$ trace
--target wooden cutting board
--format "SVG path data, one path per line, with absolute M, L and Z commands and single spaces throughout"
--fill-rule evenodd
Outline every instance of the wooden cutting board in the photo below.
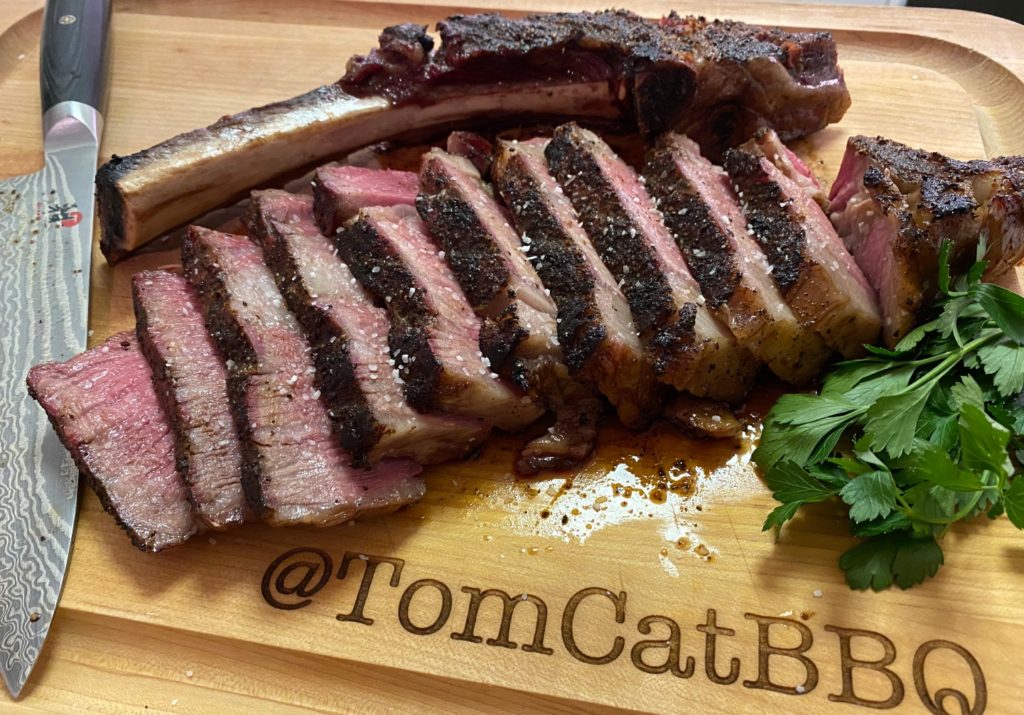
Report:
M 947 561 L 938 578 L 908 592 L 852 593 L 835 564 L 839 553 L 850 545 L 841 508 L 826 504 L 795 520 L 778 541 L 759 528 L 772 500 L 748 463 L 749 441 L 708 447 L 658 428 L 641 437 L 607 428 L 596 460 L 572 475 L 518 483 L 511 475 L 513 440 L 494 441 L 477 460 L 431 469 L 425 501 L 393 517 L 326 530 L 251 527 L 201 537 L 161 556 L 136 552 L 91 494 L 85 494 L 66 591 L 47 646 L 20 704 L 21 709 L 185 712 L 387 710 L 596 711 L 608 706 L 663 712 L 843 712 L 888 705 L 907 712 L 1024 712 L 1024 683 L 1016 657 L 1024 640 L 1024 539 L 1005 522 L 961 525 L 943 541 Z M 433 23 L 457 8 L 398 2 L 124 0 L 115 3 L 110 103 L 102 154 L 127 153 L 247 107 L 293 95 L 339 77 L 349 55 L 370 48 L 382 26 L 405 21 Z M 679 10 L 835 33 L 854 104 L 845 120 L 796 146 L 826 180 L 834 177 L 847 135 L 872 132 L 969 159 L 1024 151 L 1024 27 L 978 14 L 918 10 L 742 4 L 698 0 Z M 0 172 L 25 173 L 40 165 L 37 105 L 39 0 L 5 0 L 0 25 Z M 126 281 L 135 270 L 176 261 L 167 251 L 140 257 L 111 270 L 97 255 L 91 304 L 93 341 L 133 324 Z M 600 9 L 570 0 L 497 0 L 489 6 L 506 10 Z M 630 7 L 654 17 L 672 5 L 645 0 Z M 751 409 L 764 409 L 772 396 L 763 391 Z M 13 706 L 5 691 L 0 710 Z

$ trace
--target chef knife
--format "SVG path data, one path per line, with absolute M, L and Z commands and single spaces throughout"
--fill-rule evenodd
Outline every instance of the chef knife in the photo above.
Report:
M 38 172 L 0 182 L 0 468 L 0 671 L 10 692 L 17 698 L 35 663 L 51 625 L 64 580 L 74 529 L 78 490 L 76 469 L 47 423 L 44 412 L 28 396 L 25 381 L 28 369 L 36 363 L 67 359 L 86 349 L 89 283 L 93 230 L 94 188 L 105 88 L 105 60 L 110 11 L 110 0 L 49 0 L 44 11 L 41 45 L 40 70 L 45 166 Z M 17 110 L 8 105 L 2 111 Z

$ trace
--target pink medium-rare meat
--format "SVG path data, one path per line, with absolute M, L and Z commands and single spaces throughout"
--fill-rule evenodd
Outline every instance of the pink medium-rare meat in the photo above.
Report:
M 767 259 L 754 237 L 748 233 L 747 223 L 725 172 L 702 157 L 695 142 L 681 135 L 670 133 L 662 136 L 654 147 L 648 151 L 644 175 L 668 227 L 700 286 L 709 308 L 727 325 L 739 341 L 781 378 L 798 385 L 806 384 L 818 374 L 831 352 L 819 336 L 799 319 L 787 305 L 773 279 Z
M 774 126 L 786 140 L 813 132 L 843 117 L 850 100 L 837 60 L 835 43 L 829 33 L 794 33 L 730 22 L 673 15 L 653 22 L 624 11 L 535 15 L 514 19 L 492 14 L 454 16 L 438 24 L 441 43 L 437 50 L 423 25 L 402 24 L 384 29 L 377 49 L 351 59 L 344 79 L 294 98 L 223 118 L 208 127 L 186 133 L 129 156 L 114 156 L 97 174 L 98 213 L 103 254 L 113 263 L 153 238 L 215 208 L 245 196 L 252 187 L 264 187 L 356 149 L 406 133 L 486 117 L 498 122 L 533 117 L 594 117 L 636 126 L 649 135 L 673 128 L 697 137 L 710 157 L 716 158 L 724 147 L 741 142 L 762 126 Z
M 911 147 L 880 137 L 852 136 L 831 193 L 831 219 L 878 294 L 884 319 L 883 336 L 886 344 L 893 345 L 912 328 L 922 307 L 936 294 L 937 258 L 942 240 L 952 243 L 951 261 L 956 271 L 972 260 L 980 233 L 985 233 L 989 241 L 990 276 L 997 275 L 1024 256 L 1024 167 L 1020 158 L 1011 157 L 965 162 Z
M 812 197 L 821 206 L 824 211 L 828 212 L 828 199 L 826 191 L 818 178 L 808 166 L 791 150 L 783 143 L 777 132 L 767 129 L 762 129 L 755 133 L 750 141 L 751 145 L 756 146 L 763 156 L 773 163 L 791 182 L 800 187 L 805 194 Z
M 132 287 L 139 342 L 153 372 L 155 386 L 173 430 L 178 469 L 188 486 L 197 515 L 207 526 L 219 529 L 244 522 L 249 510 L 241 484 L 241 447 L 232 416 L 227 387 L 227 369 L 216 345 L 207 331 L 199 298 L 184 277 L 163 271 L 144 271 L 133 276 Z
M 750 352 L 738 344 L 727 328 L 711 315 L 698 288 L 658 211 L 636 173 L 616 155 L 597 135 L 574 124 L 559 126 L 545 151 L 551 172 L 573 204 L 584 228 L 630 304 L 632 316 L 659 380 L 699 396 L 736 402 L 747 393 L 759 365 Z
M 397 378 L 388 346 L 389 321 L 385 309 L 376 306 L 339 257 L 333 244 L 316 229 L 312 198 L 272 190 L 253 193 L 248 222 L 251 234 L 261 243 L 266 259 L 289 306 L 302 325 L 311 346 L 317 370 L 317 382 L 343 445 L 359 461 L 377 462 L 386 457 L 408 457 L 423 465 L 461 458 L 484 439 L 489 431 L 483 421 L 454 415 L 421 413 L 412 409 Z
M 573 209 L 547 168 L 544 152 L 547 140 L 538 139 L 525 142 L 500 142 L 493 168 L 495 184 L 509 209 L 529 255 L 536 257 L 535 266 L 558 308 L 558 336 L 569 368 L 573 375 L 596 385 L 615 407 L 622 424 L 635 428 L 644 427 L 654 416 L 660 401 L 660 390 L 652 368 L 646 359 L 627 302 L 587 236 Z
M 200 294 L 208 327 L 229 363 L 229 385 L 235 421 L 243 445 L 243 485 L 249 500 L 265 520 L 276 525 L 307 524 L 326 526 L 346 521 L 360 514 L 390 511 L 421 498 L 424 489 L 419 466 L 410 460 L 386 460 L 369 470 L 357 470 L 335 434 L 314 378 L 316 372 L 309 347 L 294 316 L 287 309 L 259 248 L 247 238 L 191 227 L 182 248 L 185 273 Z
M 333 239 L 341 257 L 364 287 L 387 309 L 390 320 L 389 347 L 410 404 L 422 411 L 443 411 L 479 419 L 506 430 L 518 430 L 536 419 L 543 410 L 531 397 L 518 393 L 492 373 L 480 350 L 480 323 L 441 254 L 442 249 L 428 237 L 425 227 L 412 207 L 366 208 Z
M 433 148 L 423 158 L 420 174 L 421 192 L 417 200 L 417 209 L 429 232 L 444 252 L 444 257 L 477 315 L 486 321 L 481 349 L 497 371 L 503 367 L 507 359 L 559 355 L 556 326 L 557 310 L 534 267 L 543 259 L 529 253 L 530 246 L 522 244 L 505 211 L 470 161 Z
M 325 166 L 317 169 L 314 181 L 315 209 L 319 226 L 325 235 L 332 235 L 348 220 L 356 215 L 361 208 L 375 206 L 414 205 L 420 182 L 414 172 L 347 166 Z
M 791 180 L 766 157 L 756 143 L 752 142 L 726 152 L 725 167 L 738 194 L 748 223 L 747 228 L 754 236 L 764 251 L 772 270 L 772 275 L 784 298 L 798 318 L 817 332 L 828 347 L 849 358 L 863 354 L 865 344 L 873 343 L 878 337 L 881 321 L 874 292 L 859 268 L 810 192 Z
M 113 336 L 102 344 L 63 363 L 50 363 L 34 366 L 28 374 L 28 391 L 40 403 L 88 484 L 95 490 L 106 510 L 112 514 L 138 548 L 155 552 L 184 542 L 198 530 L 187 487 L 175 466 L 174 435 L 153 385 L 152 372 L 133 334 L 125 332 Z

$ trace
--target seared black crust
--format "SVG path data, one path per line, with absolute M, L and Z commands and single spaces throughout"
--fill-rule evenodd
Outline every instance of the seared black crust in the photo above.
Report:
M 657 200 L 665 223 L 685 257 L 689 268 L 701 287 L 701 291 L 710 307 L 717 308 L 730 300 L 740 279 L 728 241 L 717 221 L 711 214 L 710 207 L 698 194 L 690 182 L 680 171 L 667 141 L 662 141 L 647 153 L 644 171 L 648 189 Z
M 155 534 L 145 535 L 141 534 L 124 521 L 119 514 L 102 482 L 93 474 L 89 461 L 89 452 L 84 444 L 76 448 L 66 439 L 62 425 L 58 419 L 44 410 L 60 442 L 72 457 L 81 477 L 85 480 L 86 484 L 95 492 L 103 508 L 127 534 L 135 547 L 146 552 L 154 552 Z M 27 381 L 27 389 L 31 397 L 39 403 L 42 399 L 31 383 Z M 127 351 L 131 349 L 132 345 L 131 341 L 126 339 L 119 343 L 120 349 Z
M 419 289 L 410 294 L 410 290 L 419 286 L 412 273 L 390 249 L 371 224 L 360 214 L 333 238 L 340 255 L 360 282 L 387 310 L 390 318 L 389 347 L 404 386 L 406 397 L 412 406 L 421 411 L 435 411 L 439 409 L 442 386 L 442 368 L 429 344 L 429 330 L 437 318 L 426 304 Z M 409 361 L 405 362 L 401 356 L 409 356 Z
M 317 308 L 314 299 L 301 277 L 293 255 L 278 223 L 266 214 L 259 198 L 255 197 L 250 205 L 247 221 L 251 234 L 259 240 L 266 253 L 266 261 L 289 308 L 299 321 L 311 347 L 316 371 L 316 385 L 330 407 L 328 414 L 333 430 L 352 457 L 354 467 L 366 466 L 368 454 L 383 436 L 384 428 L 376 419 L 356 379 L 348 344 L 348 335 L 325 312 Z
M 701 347 L 696 343 L 694 331 L 697 308 L 694 303 L 687 303 L 669 320 L 665 321 L 664 327 L 653 335 L 646 349 L 656 375 L 662 375 L 676 364 L 689 362 L 700 353 Z M 709 373 L 715 371 L 715 364 L 710 364 L 707 369 Z M 719 349 L 716 343 L 714 350 Z
M 129 251 L 124 248 L 125 227 L 123 222 L 127 212 L 124 196 L 119 184 L 121 180 L 145 163 L 147 151 L 123 157 L 114 154 L 109 161 L 99 167 L 96 176 L 96 186 L 95 190 L 97 215 L 101 226 L 100 249 L 110 264 L 115 264 L 128 255 Z
M 772 275 L 783 294 L 795 284 L 802 269 L 806 235 L 799 223 L 791 217 L 788 209 L 789 203 L 780 186 L 770 178 L 761 163 L 760 155 L 740 149 L 731 149 L 725 153 L 724 166 L 742 199 L 743 210 L 758 242 L 764 251 L 772 268 Z
M 553 198 L 541 192 L 540 187 L 515 159 L 515 148 L 509 148 L 510 158 L 502 164 L 500 174 L 495 176 L 495 181 L 506 204 L 513 212 L 518 230 L 530 238 L 533 253 L 547 256 L 539 265 L 534 265 L 545 287 L 549 289 L 558 307 L 558 335 L 566 364 L 572 372 L 579 371 L 605 339 L 607 331 L 594 300 L 594 283 L 592 274 L 586 269 L 584 258 L 565 234 L 559 222 L 545 204 Z
M 200 295 L 206 324 L 210 334 L 228 361 L 228 393 L 233 418 L 240 440 L 242 460 L 241 482 L 247 501 L 261 519 L 268 511 L 262 488 L 264 477 L 259 451 L 254 441 L 246 404 L 246 394 L 249 378 L 257 371 L 257 356 L 232 308 L 232 301 L 226 286 L 225 274 L 219 267 L 216 256 L 200 239 L 200 229 L 191 228 L 182 246 L 182 264 L 184 273 Z
M 482 355 L 487 358 L 491 366 L 495 369 L 508 370 L 509 360 L 513 358 L 517 346 L 528 336 L 528 332 L 519 321 L 516 303 L 511 302 L 497 319 L 487 318 L 482 319 L 479 343 Z
M 637 328 L 642 334 L 654 329 L 670 318 L 674 310 L 671 289 L 631 219 L 620 204 L 613 186 L 603 175 L 597 162 L 576 124 L 568 124 L 558 128 L 544 151 L 551 171 L 570 199 L 587 233 L 605 264 L 616 279 L 623 282 L 622 289 L 629 303 Z

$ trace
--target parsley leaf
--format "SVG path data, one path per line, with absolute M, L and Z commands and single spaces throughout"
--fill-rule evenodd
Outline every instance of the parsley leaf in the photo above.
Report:
M 971 294 L 985 310 L 993 322 L 1011 339 L 1019 344 L 1024 344 L 1024 298 L 1000 286 L 985 283 L 974 286 L 971 290 Z
M 880 399 L 867 411 L 867 421 L 865 425 L 865 433 L 869 438 L 872 449 L 878 451 L 884 451 L 895 457 L 907 453 L 912 445 L 919 418 L 930 395 L 934 383 L 928 383 L 908 393 L 887 396 Z
M 896 531 L 871 537 L 846 552 L 840 557 L 839 564 L 845 573 L 848 584 L 854 589 L 861 590 L 869 588 L 880 592 L 894 583 L 902 589 L 907 589 L 935 574 L 944 561 L 942 550 L 932 537 L 915 537 L 903 531 Z
M 996 388 L 1002 396 L 1007 397 L 1019 394 L 1024 388 L 1024 344 L 1014 344 L 1006 342 L 987 345 L 978 350 L 978 357 L 985 373 L 993 377 L 993 382 Z
M 1024 529 L 1024 477 L 1017 477 L 1003 495 L 1003 505 L 1008 518 L 1019 529 Z
M 1009 430 L 991 419 L 978 406 L 969 404 L 962 407 L 959 423 L 962 459 L 965 468 L 979 471 L 990 470 L 1005 474 L 1010 470 L 1006 467 L 1009 461 L 1006 450 L 1010 437 Z
M 898 491 L 892 475 L 887 471 L 873 471 L 861 475 L 848 482 L 840 491 L 840 496 L 850 507 L 850 518 L 857 522 L 864 522 L 886 517 L 897 507 L 896 496 Z

